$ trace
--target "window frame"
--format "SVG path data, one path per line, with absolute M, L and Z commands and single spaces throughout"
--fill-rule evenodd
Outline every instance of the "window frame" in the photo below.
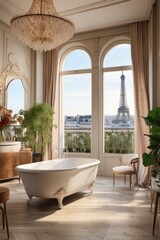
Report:
M 60 56 L 59 61 L 59 80 L 58 87 L 59 91 L 58 98 L 58 106 L 59 112 L 58 110 L 59 122 L 59 131 L 58 129 L 59 140 L 57 144 L 58 148 L 62 147 L 63 127 L 62 110 L 63 108 L 61 99 L 62 99 L 62 91 L 61 79 L 62 75 L 65 71 L 62 72 L 62 63 L 64 58 L 69 51 L 76 49 L 81 49 L 86 51 L 89 55 L 91 59 L 92 65 L 92 71 L 91 69 L 92 77 L 92 129 L 91 148 L 92 150 L 90 154 L 86 153 L 70 153 L 66 156 L 90 157 L 100 159 L 102 168 L 98 169 L 101 174 L 105 174 L 110 170 L 111 161 L 116 160 L 123 155 L 119 153 L 104 153 L 103 148 L 104 131 L 103 130 L 104 123 L 103 112 L 103 64 L 104 58 L 107 52 L 113 47 L 120 44 L 131 44 L 129 34 L 119 34 L 119 36 L 112 36 L 110 39 L 106 38 L 104 42 L 100 36 L 100 39 L 96 38 L 91 39 L 86 41 L 84 40 L 74 41 L 67 44 L 60 49 L 59 56 Z M 76 73 L 71 71 L 67 74 Z M 106 69 L 112 71 L 112 68 L 108 68 Z M 110 167 L 107 171 L 106 166 Z
M 84 47 L 81 47 L 77 45 L 76 47 L 67 49 L 63 54 L 61 58 L 60 65 L 59 77 L 60 81 L 60 95 L 59 93 L 60 101 L 60 129 L 59 134 L 60 138 L 59 147 L 58 145 L 59 152 L 62 152 L 62 148 L 63 150 L 65 148 L 64 143 L 64 119 L 63 102 L 63 90 L 62 92 L 63 86 L 63 77 L 68 75 L 85 74 L 91 74 L 91 117 L 92 115 L 92 63 L 93 65 L 92 60 L 90 52 Z M 81 50 L 87 53 L 90 59 L 91 63 L 91 68 L 86 69 L 70 70 L 65 70 L 65 71 L 61 68 L 63 68 L 63 63 L 65 59 L 66 56 L 73 51 L 75 51 L 76 50 Z M 82 155 L 86 155 L 84 154 L 90 155 L 91 153 L 75 152 L 71 152 L 69 154 L 74 155 L 72 154 L 77 155 L 81 154 Z M 92 124 L 91 126 L 91 151 L 92 153 Z
M 119 45 L 126 44 L 127 44 L 131 45 L 130 41 L 125 41 L 122 40 L 114 42 L 107 47 L 103 53 L 101 60 L 102 75 L 101 78 L 102 83 L 101 86 L 102 96 L 102 101 L 103 103 L 101 107 L 102 111 L 102 124 L 101 128 L 102 134 L 102 143 L 101 141 L 102 146 L 101 151 L 104 156 L 112 154 L 113 155 L 118 154 L 116 153 L 111 153 L 105 152 L 104 146 L 105 148 L 104 139 L 104 132 L 105 134 L 104 127 L 104 95 L 104 73 L 111 72 L 121 71 L 121 72 L 129 70 L 133 70 L 133 69 L 132 65 L 119 66 L 111 67 L 103 67 L 104 61 L 105 58 L 108 52 L 112 50 L 111 49 Z M 134 86 L 132 87 L 134 88 Z M 132 90 L 134 91 L 134 89 Z

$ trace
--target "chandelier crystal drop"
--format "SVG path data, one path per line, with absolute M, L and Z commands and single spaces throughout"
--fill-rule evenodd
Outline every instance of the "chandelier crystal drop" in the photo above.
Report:
M 56 11 L 52 0 L 33 0 L 32 6 L 26 14 L 13 17 L 11 21 L 11 28 L 14 34 L 18 39 L 31 48 L 38 51 L 43 52 L 49 51 L 61 45 L 66 42 L 73 37 L 75 31 L 73 23 L 69 20 L 65 18 L 60 17 Z

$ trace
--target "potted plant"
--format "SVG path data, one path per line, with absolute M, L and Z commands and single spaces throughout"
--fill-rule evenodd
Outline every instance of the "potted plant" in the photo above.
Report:
M 154 109 L 150 110 L 147 117 L 143 117 L 145 121 L 145 122 L 150 128 L 150 134 L 148 135 L 146 134 L 144 135 L 149 137 L 149 139 L 150 143 L 148 147 L 149 151 L 148 153 L 144 152 L 142 156 L 143 160 L 143 165 L 146 166 L 152 166 L 152 170 L 151 173 L 153 177 L 155 177 L 159 174 L 160 168 L 160 107 L 155 107 Z
M 25 129 L 24 140 L 26 144 L 28 141 L 28 147 L 32 148 L 33 156 L 33 162 L 34 160 L 34 156 L 40 155 L 42 161 L 44 158 L 45 154 L 47 145 L 51 139 L 51 132 L 52 127 L 56 127 L 57 126 L 53 124 L 53 115 L 54 113 L 52 107 L 44 103 L 35 103 L 30 109 L 23 112 L 24 118 L 21 124 L 23 129 L 24 128 Z

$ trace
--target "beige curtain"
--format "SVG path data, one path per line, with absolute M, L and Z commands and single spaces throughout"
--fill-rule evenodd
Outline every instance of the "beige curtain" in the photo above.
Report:
M 144 122 L 144 121 L 141 116 L 147 116 L 149 109 L 149 101 L 148 84 L 149 86 L 148 79 L 148 26 L 148 22 L 146 21 L 144 22 L 140 22 L 134 23 L 130 25 L 131 41 L 131 49 L 133 68 L 134 85 L 135 101 L 135 152 L 140 155 L 139 174 L 139 184 L 144 185 L 148 184 L 148 168 L 143 167 L 142 158 L 142 154 L 147 151 L 147 147 L 149 143 L 148 138 L 144 136 L 145 133 L 149 133 L 149 129 Z
M 58 51 L 59 50 L 55 49 L 54 50 L 44 53 L 43 60 L 43 74 L 44 72 L 43 79 L 43 98 L 44 102 L 51 106 L 53 106 L 52 107 L 54 111 L 55 105 L 56 88 L 57 82 L 57 77 L 58 59 Z M 46 159 L 52 159 L 53 154 L 53 133 L 54 129 L 52 129 L 52 139 L 50 143 L 48 144 L 47 155 Z M 53 121 L 54 123 L 54 118 Z

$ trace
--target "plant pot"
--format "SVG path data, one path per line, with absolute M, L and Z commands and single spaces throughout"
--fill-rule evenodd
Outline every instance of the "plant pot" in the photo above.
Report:
M 42 153 L 32 153 L 32 162 L 38 162 L 42 161 Z

